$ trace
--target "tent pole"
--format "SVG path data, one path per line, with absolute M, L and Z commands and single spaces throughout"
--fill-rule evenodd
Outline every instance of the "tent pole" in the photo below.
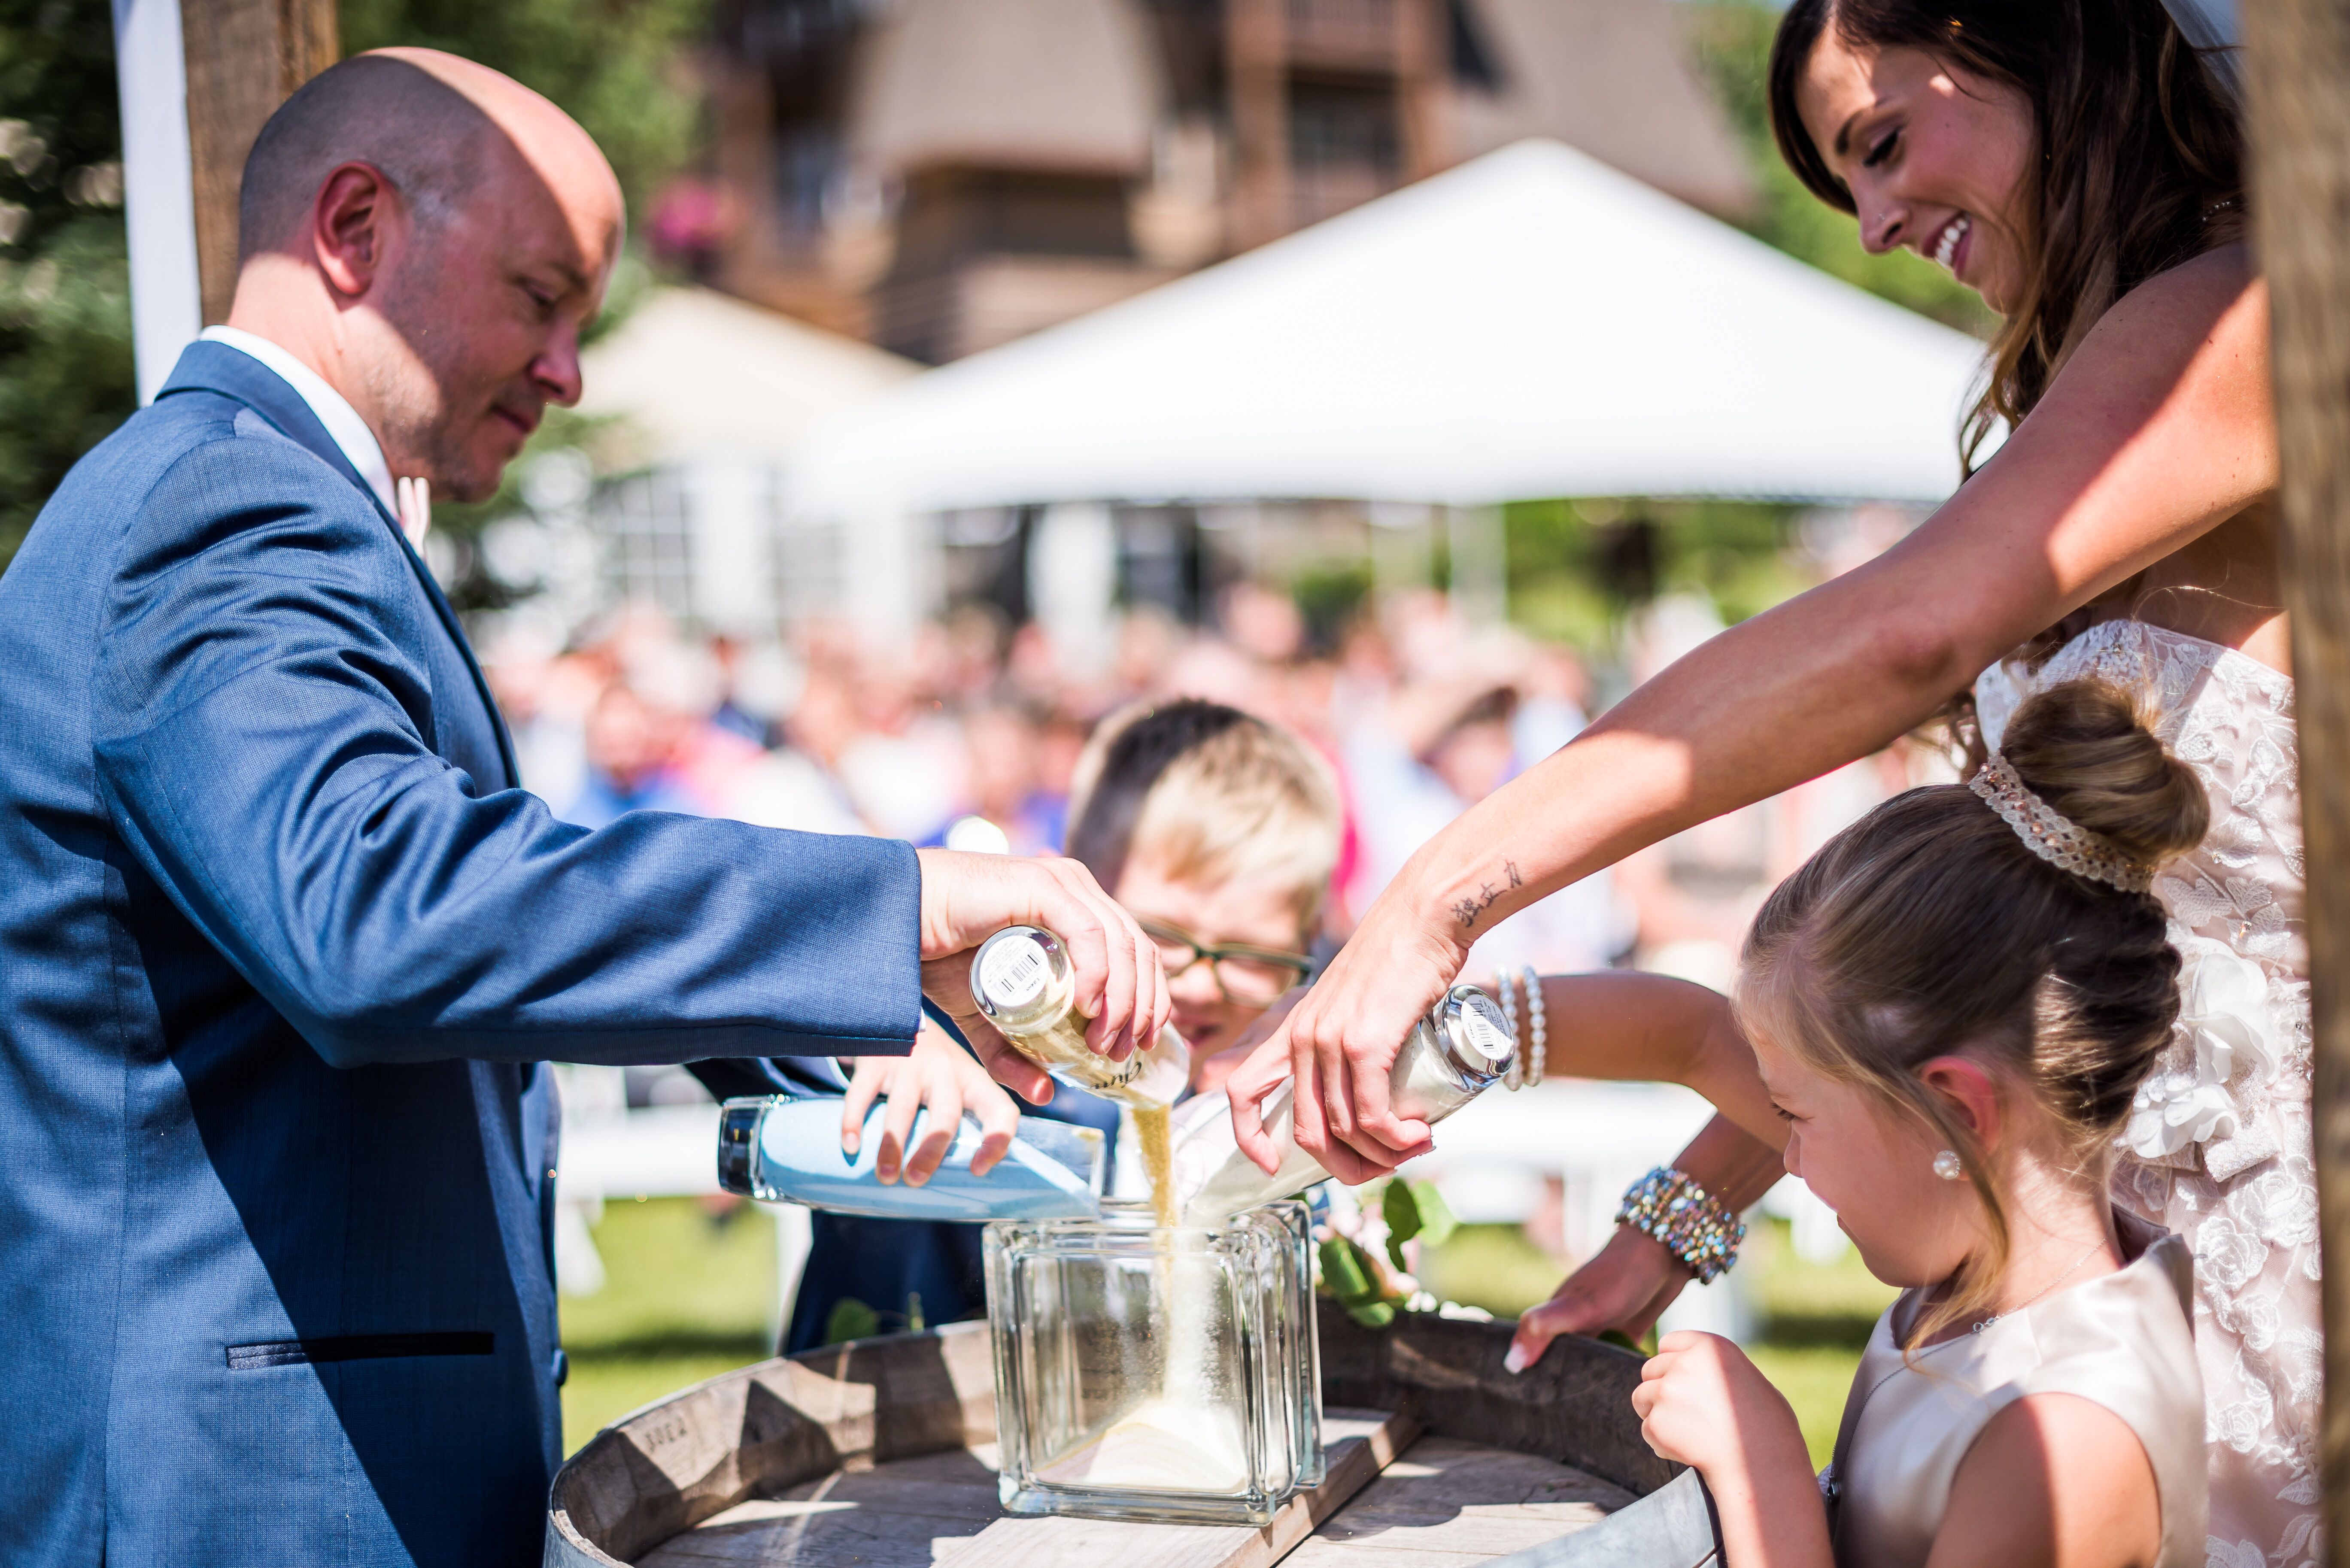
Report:
M 177 0 L 113 0 L 112 9 L 123 146 L 126 221 L 130 255 L 136 379 L 140 404 L 152 400 L 183 347 L 202 327 L 189 144 L 181 10 Z
M 2315 1044 L 2314 1125 L 2324 1263 L 2325 1408 L 2322 1449 L 2328 1563 L 2350 1568 L 2350 263 L 2339 242 L 2350 226 L 2350 8 L 2336 0 L 2246 0 L 2245 11 L 2256 236 L 2272 297 L 2272 348 L 2282 476 L 2284 588 L 2292 622 L 2308 872 L 2307 916 Z

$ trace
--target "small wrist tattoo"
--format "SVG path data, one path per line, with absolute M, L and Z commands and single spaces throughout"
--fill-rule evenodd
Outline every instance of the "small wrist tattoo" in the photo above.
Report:
M 1474 929 L 1480 917 L 1505 892 L 1523 886 L 1523 879 L 1514 861 L 1505 860 L 1503 867 L 1508 881 L 1505 888 L 1498 888 L 1491 883 L 1482 883 L 1476 895 L 1460 899 L 1453 905 L 1453 911 L 1463 929 Z

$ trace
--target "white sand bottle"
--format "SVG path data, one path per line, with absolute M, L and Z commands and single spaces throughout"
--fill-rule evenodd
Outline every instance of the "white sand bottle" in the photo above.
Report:
M 1174 1129 L 1173 1181 L 1180 1211 L 1191 1224 L 1206 1224 L 1286 1197 L 1329 1179 L 1329 1172 L 1295 1142 L 1293 1084 L 1284 1082 L 1268 1095 L 1263 1105 L 1263 1126 L 1283 1156 L 1278 1170 L 1268 1176 L 1239 1148 L 1231 1127 L 1229 1100 L 1221 1091 L 1186 1103 Z M 1516 1054 L 1517 1043 L 1509 1019 L 1493 999 L 1477 986 L 1463 984 L 1453 986 L 1406 1039 L 1389 1073 L 1390 1103 L 1400 1116 L 1434 1125 L 1455 1112 L 1503 1077 Z

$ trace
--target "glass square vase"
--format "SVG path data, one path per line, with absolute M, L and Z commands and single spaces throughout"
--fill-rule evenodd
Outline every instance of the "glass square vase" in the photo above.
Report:
M 1312 1309 L 1310 1221 L 1301 1202 L 1269 1203 L 1211 1226 L 1157 1229 L 1146 1205 L 1106 1202 L 1101 1219 L 994 1222 L 986 1227 L 984 1256 L 997 1394 L 1001 1502 L 1009 1512 L 1263 1525 L 1289 1496 L 1323 1481 L 1319 1354 Z

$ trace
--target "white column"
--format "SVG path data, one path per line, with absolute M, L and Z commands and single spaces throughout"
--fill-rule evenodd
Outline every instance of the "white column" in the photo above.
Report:
M 691 545 L 691 591 L 695 615 L 712 630 L 743 638 L 771 635 L 776 623 L 775 551 L 778 544 L 772 471 L 763 462 L 733 458 L 704 458 L 688 464 L 682 476 L 688 495 Z
M 866 645 L 879 649 L 902 649 L 932 607 L 938 573 L 936 533 L 930 521 L 877 503 L 847 519 L 845 532 L 847 610 Z
M 1498 506 L 1448 507 L 1448 529 L 1451 563 L 1451 594 L 1455 612 L 1468 627 L 1501 625 L 1506 615 L 1505 558 L 1503 513 Z
M 1055 504 L 1045 511 L 1031 539 L 1027 566 L 1030 603 L 1065 666 L 1072 671 L 1097 667 L 1112 653 L 1117 570 L 1117 545 L 1113 520 L 1108 506 L 1088 503 Z
M 180 0 L 112 0 L 124 158 L 124 187 L 132 300 L 136 377 L 140 404 L 152 401 L 182 349 L 202 329 L 202 301 L 196 241 Z

